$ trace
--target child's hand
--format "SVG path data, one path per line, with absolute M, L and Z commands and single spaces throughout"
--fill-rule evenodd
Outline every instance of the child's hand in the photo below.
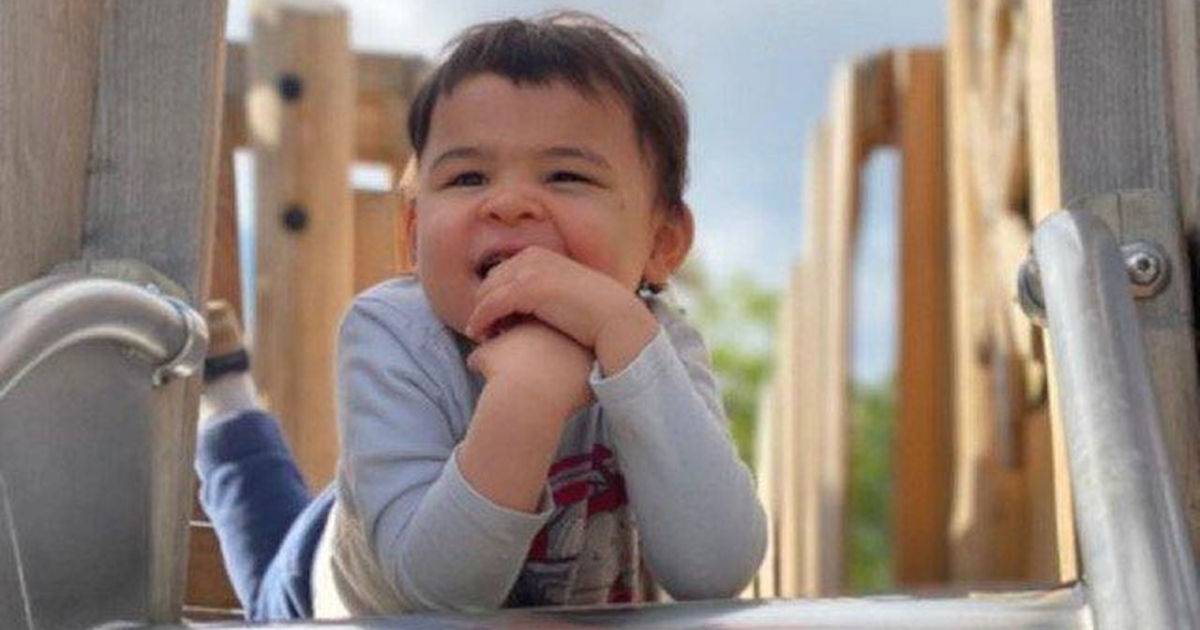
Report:
M 494 337 L 483 342 L 467 359 L 468 367 L 482 374 L 489 384 L 502 383 L 505 389 L 517 395 L 537 400 L 540 408 L 559 414 L 564 419 L 576 410 L 591 403 L 593 395 L 587 381 L 594 360 L 591 352 L 557 330 L 535 319 L 528 319 L 513 325 Z
M 466 334 L 479 341 L 494 334 L 497 324 L 516 314 L 530 315 L 552 326 L 594 352 L 603 372 L 608 376 L 622 370 L 658 332 L 658 322 L 635 293 L 612 278 L 562 255 L 540 247 L 532 246 L 524 249 L 492 270 L 478 289 L 476 307 L 466 325 Z

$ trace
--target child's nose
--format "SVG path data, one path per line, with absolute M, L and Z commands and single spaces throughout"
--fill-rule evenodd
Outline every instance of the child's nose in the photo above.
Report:
M 507 190 L 499 190 L 493 195 L 484 201 L 480 207 L 482 215 L 489 219 L 498 221 L 507 224 L 515 224 L 528 220 L 542 220 L 546 214 L 545 208 L 540 201 L 529 195 L 516 190 L 509 189 Z

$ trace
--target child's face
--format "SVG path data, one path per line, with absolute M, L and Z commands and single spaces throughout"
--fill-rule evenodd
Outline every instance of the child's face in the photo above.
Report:
M 466 79 L 436 105 L 427 142 L 420 161 L 415 198 L 417 270 L 430 303 L 442 321 L 461 333 L 474 308 L 477 290 L 490 267 L 526 247 L 536 245 L 564 255 L 613 278 L 633 292 L 642 280 L 663 283 L 685 255 L 691 236 L 690 216 L 669 215 L 659 201 L 652 162 L 642 151 L 629 111 L 616 97 L 588 98 L 564 82 L 519 86 L 498 75 L 486 74 Z

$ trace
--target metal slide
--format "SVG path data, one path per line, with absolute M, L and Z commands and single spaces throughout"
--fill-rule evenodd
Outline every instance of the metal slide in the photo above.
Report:
M 147 619 L 150 566 L 150 486 L 152 427 L 167 420 L 157 384 L 198 367 L 204 353 L 207 333 L 202 318 L 184 303 L 151 289 L 120 280 L 79 274 L 48 277 L 0 295 L 0 628 L 57 628 L 86 627 L 112 619 Z

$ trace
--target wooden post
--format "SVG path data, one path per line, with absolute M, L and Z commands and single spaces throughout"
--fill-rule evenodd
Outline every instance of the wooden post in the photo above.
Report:
M 219 156 L 218 192 L 216 209 L 215 230 L 212 241 L 212 253 L 208 273 L 210 278 L 207 299 L 217 299 L 226 301 L 232 306 L 240 321 L 245 321 L 242 300 L 236 189 L 234 166 L 234 143 L 236 136 L 234 126 L 236 119 L 228 114 L 228 106 L 240 107 L 240 104 L 231 104 L 226 101 L 223 116 Z
M 96 89 L 87 191 L 87 217 L 83 243 L 83 256 L 90 260 L 125 258 L 141 260 L 162 272 L 184 289 L 195 306 L 205 293 L 216 198 L 218 141 L 224 64 L 225 1 L 196 3 L 185 0 L 146 3 L 114 2 L 105 3 L 103 34 L 99 43 L 99 78 Z M 200 383 L 197 376 L 173 385 L 166 401 L 178 422 L 155 425 L 154 452 L 149 455 L 152 478 L 151 514 L 152 583 L 159 585 L 150 595 L 151 620 L 162 622 L 178 619 L 184 595 L 188 545 L 187 526 L 192 504 L 191 466 Z
M 1044 422 L 1044 367 L 1033 345 L 1037 335 L 1026 317 L 1016 309 L 1013 278 L 1028 249 L 1030 231 L 1026 209 L 1028 193 L 1025 152 L 1027 129 L 1037 121 L 1026 117 L 1025 78 L 1028 36 L 1019 3 L 1003 0 L 949 3 L 950 30 L 946 61 L 949 144 L 951 255 L 953 274 L 954 456 L 953 471 L 954 487 L 950 520 L 950 578 L 960 583 L 981 584 L 1025 580 L 1054 581 L 1060 574 L 1049 568 L 1062 546 L 1056 518 L 1056 490 L 1043 475 L 1051 466 Z
M 896 53 L 895 68 L 897 140 L 901 155 L 900 239 L 899 390 L 894 447 L 895 500 L 894 507 L 894 553 L 897 584 L 908 587 L 943 583 L 948 577 L 947 525 L 949 516 L 951 435 L 950 430 L 951 383 L 950 378 L 949 268 L 945 165 L 943 158 L 943 80 L 941 52 L 927 50 L 909 50 Z
M 405 228 L 401 193 L 397 191 L 378 192 L 368 191 L 354 191 L 355 242 L 354 247 L 354 292 L 360 292 L 401 272 L 403 267 L 402 261 L 408 257 L 407 232 Z
M 1035 224 L 1062 205 L 1062 194 L 1058 171 L 1060 160 L 1054 48 L 1053 9 L 1051 2 L 1036 2 L 1028 5 L 1028 34 L 1026 112 L 1028 124 L 1030 179 L 1030 216 Z M 1072 498 L 1065 440 L 1056 397 L 1049 394 L 1044 429 L 1050 439 L 1048 449 L 1051 458 L 1049 483 L 1054 499 L 1053 515 L 1057 549 L 1054 568 L 1060 581 L 1065 582 L 1077 579 L 1079 575 Z M 1042 345 L 1047 365 L 1053 361 L 1053 352 L 1050 342 Z M 1047 391 L 1053 393 L 1055 389 L 1053 377 L 1047 376 Z
M 257 208 L 257 295 L 254 376 L 269 407 L 279 416 L 308 483 L 317 488 L 331 479 L 337 456 L 333 374 L 336 328 L 353 295 L 354 220 L 348 175 L 353 149 L 354 91 L 353 58 L 349 50 L 347 15 L 333 3 L 269 1 L 256 5 L 252 43 L 249 52 L 251 84 L 247 97 L 248 124 L 256 152 Z
M 88 163 L 98 67 L 98 44 L 103 13 L 101 3 L 56 0 L 41 2 L 0 2 L 0 293 L 36 278 L 56 265 L 79 256 L 83 232 Z

